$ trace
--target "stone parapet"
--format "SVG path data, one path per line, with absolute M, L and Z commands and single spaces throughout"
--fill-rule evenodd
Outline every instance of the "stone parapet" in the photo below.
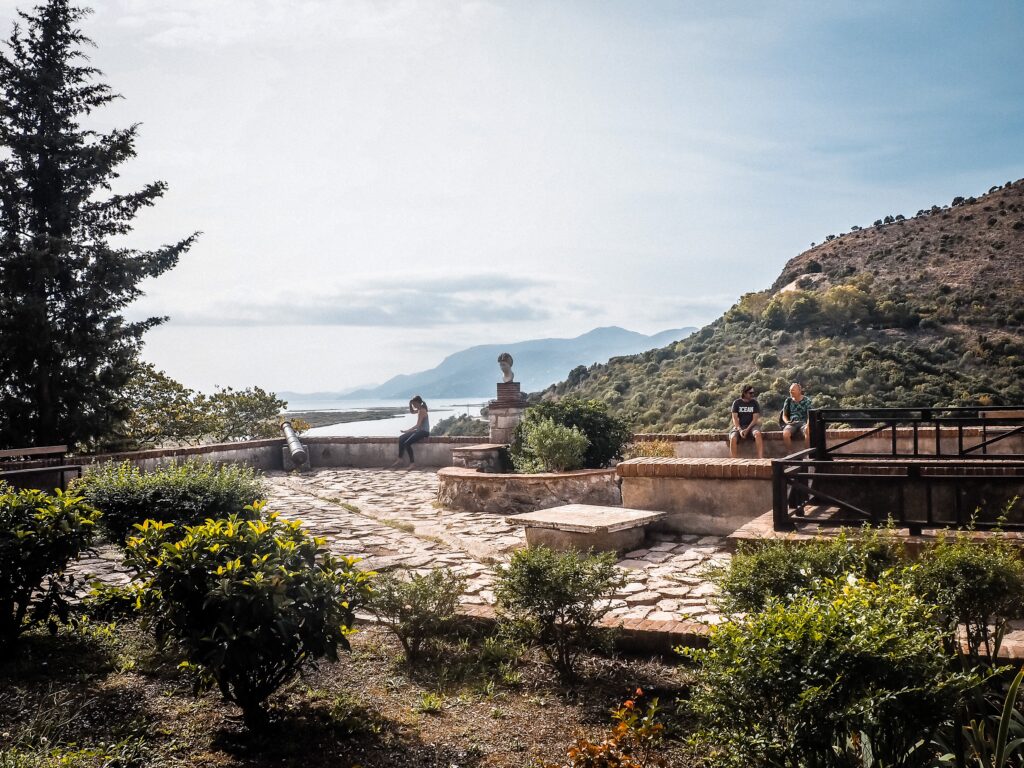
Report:
M 752 479 L 772 479 L 771 461 L 767 459 L 697 458 L 638 458 L 620 462 L 615 469 L 621 478 L 647 477 L 678 478 L 727 479 L 747 478 Z

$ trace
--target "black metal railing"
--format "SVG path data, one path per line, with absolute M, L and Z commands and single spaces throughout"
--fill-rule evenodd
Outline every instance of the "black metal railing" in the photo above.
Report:
M 979 406 L 975 407 L 940 408 L 822 409 L 810 410 L 808 427 L 815 460 L 826 460 L 841 457 L 845 459 L 883 456 L 983 458 L 1005 459 L 1010 458 L 1024 459 L 1024 452 L 1003 450 L 1009 447 L 1009 438 L 1024 437 L 1024 406 Z M 877 436 L 887 437 L 887 451 L 856 452 L 848 447 Z M 861 433 L 829 444 L 828 429 L 840 427 L 864 429 Z M 965 435 L 972 427 L 976 431 Z
M 67 459 L 67 445 L 16 449 L 8 449 L 0 450 L 0 480 L 17 487 L 39 487 L 50 491 L 53 487 L 67 488 L 67 475 L 71 474 L 80 477 L 82 473 L 82 466 L 78 464 L 68 464 Z
M 817 460 L 813 448 L 773 461 L 773 521 L 775 530 L 794 530 L 799 523 L 812 522 L 820 526 L 835 527 L 883 526 L 889 523 L 918 535 L 926 528 L 963 528 L 969 525 L 978 530 L 1024 531 L 1024 521 L 1002 516 L 1024 488 L 1024 461 L 1011 459 L 980 461 L 976 459 L 837 459 Z

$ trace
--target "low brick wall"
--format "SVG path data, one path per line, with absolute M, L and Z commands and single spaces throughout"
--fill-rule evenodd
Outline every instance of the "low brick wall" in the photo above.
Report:
M 447 467 L 438 471 L 439 481 L 438 501 L 446 508 L 505 515 L 524 513 L 561 505 L 575 503 L 616 506 L 622 503 L 615 469 L 582 470 L 564 473 L 516 474 L 483 473 L 469 468 Z
M 770 460 L 717 458 L 640 458 L 622 462 L 615 468 L 620 479 L 623 505 L 630 508 L 670 512 L 667 517 L 652 526 L 653 530 L 712 535 L 727 535 L 772 507 L 772 470 Z

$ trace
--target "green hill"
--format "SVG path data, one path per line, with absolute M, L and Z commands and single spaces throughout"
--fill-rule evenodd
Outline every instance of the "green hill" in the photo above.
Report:
M 729 406 L 745 382 L 756 386 L 767 424 L 774 424 L 790 381 L 800 381 L 818 406 L 935 406 L 1024 403 L 1024 179 L 991 190 L 981 198 L 956 198 L 949 206 L 934 206 L 910 218 L 890 216 L 827 241 L 791 259 L 771 289 L 745 295 L 719 319 L 684 340 L 662 348 L 571 371 L 567 380 L 533 396 L 547 398 L 577 395 L 602 399 L 640 428 L 651 431 L 725 430 Z

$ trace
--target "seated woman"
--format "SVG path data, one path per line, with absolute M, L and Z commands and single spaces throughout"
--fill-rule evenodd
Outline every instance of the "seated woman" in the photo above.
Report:
M 408 468 L 415 467 L 415 462 L 412 443 L 428 437 L 430 433 L 429 417 L 427 404 L 420 395 L 416 395 L 409 403 L 409 412 L 417 414 L 417 420 L 414 426 L 402 431 L 402 435 L 399 439 L 399 458 L 391 467 L 399 466 L 406 451 L 408 452 L 409 462 Z

